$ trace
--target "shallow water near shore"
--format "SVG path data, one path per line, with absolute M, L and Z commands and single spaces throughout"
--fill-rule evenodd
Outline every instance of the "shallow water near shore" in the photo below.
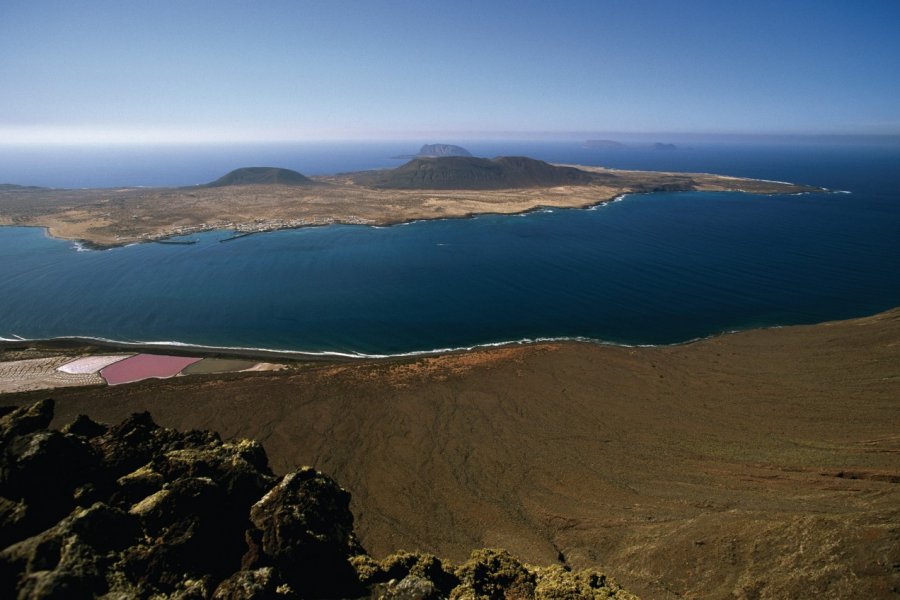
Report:
M 333 226 L 258 234 L 220 243 L 232 233 L 224 231 L 191 236 L 194 245 L 142 244 L 102 251 L 77 252 L 73 243 L 47 237 L 41 229 L 0 228 L 0 338 L 88 337 L 130 342 L 175 342 L 205 346 L 374 355 L 408 353 L 540 338 L 585 338 L 621 344 L 671 344 L 735 329 L 814 322 L 871 314 L 900 304 L 900 185 L 893 169 L 898 152 L 845 149 L 838 153 L 782 153 L 780 162 L 766 163 L 764 153 L 733 154 L 731 163 L 717 165 L 710 154 L 678 155 L 685 168 L 807 183 L 852 192 L 790 196 L 757 196 L 734 193 L 674 193 L 635 195 L 587 210 L 550 210 L 523 215 L 423 222 L 391 227 Z M 670 158 L 653 156 L 641 163 L 647 168 L 665 168 Z

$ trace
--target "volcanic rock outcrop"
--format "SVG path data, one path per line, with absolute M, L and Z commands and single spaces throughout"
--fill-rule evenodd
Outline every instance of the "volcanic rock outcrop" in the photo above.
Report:
M 139 413 L 114 426 L 98 424 L 83 416 L 58 431 L 47 429 L 53 417 L 53 400 L 46 400 L 30 406 L 0 410 L 0 597 L 21 599 L 92 598 L 187 598 L 246 599 L 295 598 L 471 599 L 634 598 L 604 576 L 593 572 L 572 572 L 561 566 L 530 568 L 502 550 L 475 550 L 468 562 L 455 567 L 427 554 L 399 552 L 379 561 L 367 555 L 354 535 L 349 493 L 325 475 L 307 466 L 276 478 L 260 443 L 246 440 L 223 442 L 217 434 L 204 431 L 179 432 L 157 426 L 148 413 Z

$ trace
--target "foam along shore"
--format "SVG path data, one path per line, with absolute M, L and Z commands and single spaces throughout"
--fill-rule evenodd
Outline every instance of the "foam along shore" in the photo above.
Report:
M 311 178 L 312 185 L 296 185 L 268 182 L 281 180 L 276 176 L 249 185 L 243 176 L 226 185 L 183 188 L 149 188 L 66 190 L 12 187 L 0 190 L 0 225 L 45 227 L 51 236 L 79 242 L 85 248 L 101 248 L 168 239 L 212 230 L 230 230 L 240 234 L 333 224 L 386 225 L 422 220 L 457 218 L 483 214 L 517 214 L 541 208 L 585 208 L 610 201 L 624 194 L 664 191 L 734 191 L 758 194 L 787 194 L 825 192 L 821 187 L 708 174 L 612 170 L 599 167 L 556 165 L 520 158 L 496 159 L 500 169 L 488 188 L 478 188 L 481 166 L 457 162 L 486 160 L 462 157 L 426 159 L 419 165 L 399 167 L 390 178 L 383 172 L 363 172 Z M 435 165 L 447 167 L 435 172 Z

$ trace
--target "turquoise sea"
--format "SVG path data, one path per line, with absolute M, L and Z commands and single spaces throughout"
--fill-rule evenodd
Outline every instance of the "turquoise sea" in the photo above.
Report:
M 74 243 L 48 238 L 40 228 L 0 228 L 0 338 L 85 337 L 137 342 L 173 342 L 211 346 L 357 354 L 394 354 L 543 338 L 583 338 L 623 344 L 669 344 L 736 329 L 815 322 L 870 314 L 900 305 L 900 148 L 888 145 L 719 145 L 660 152 L 647 150 L 587 151 L 575 143 L 497 144 L 470 147 L 479 155 L 524 154 L 553 161 L 635 168 L 713 172 L 813 184 L 844 192 L 786 196 L 759 196 L 731 193 L 674 193 L 635 195 L 588 210 L 551 210 L 520 215 L 422 222 L 390 227 L 334 226 L 259 234 L 220 244 L 229 231 L 194 235 L 195 245 L 142 244 L 102 251 L 80 251 Z M 17 173 L 0 171 L 0 182 L 58 186 L 146 184 L 178 185 L 209 180 L 236 166 L 271 163 L 311 174 L 399 164 L 389 157 L 410 147 L 372 145 L 361 149 L 275 147 L 209 155 L 195 149 L 194 164 L 184 156 L 138 154 L 144 167 L 142 181 L 128 180 L 139 168 L 126 155 L 120 168 L 108 167 L 93 179 L 64 178 L 66 172 L 86 174 L 60 156 L 46 157 L 43 163 L 20 157 Z

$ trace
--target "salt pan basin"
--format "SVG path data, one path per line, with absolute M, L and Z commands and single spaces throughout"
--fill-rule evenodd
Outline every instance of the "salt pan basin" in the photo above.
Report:
M 5 362 L 0 362 L 0 393 L 12 393 L 36 390 L 75 386 L 96 385 L 104 383 L 100 376 L 97 372 L 86 373 L 68 373 L 60 371 L 59 367 L 68 361 L 68 357 L 52 357 Z
M 186 367 L 200 360 L 200 358 L 184 357 L 161 355 L 139 354 L 115 363 L 101 370 L 100 373 L 109 385 L 116 385 L 144 380 L 151 378 L 157 378 L 162 379 L 176 376 Z
M 78 358 L 59 367 L 57 370 L 65 373 L 76 374 L 84 374 L 95 373 L 110 365 L 132 356 L 132 354 L 122 354 L 120 355 L 96 356 L 90 356 Z

